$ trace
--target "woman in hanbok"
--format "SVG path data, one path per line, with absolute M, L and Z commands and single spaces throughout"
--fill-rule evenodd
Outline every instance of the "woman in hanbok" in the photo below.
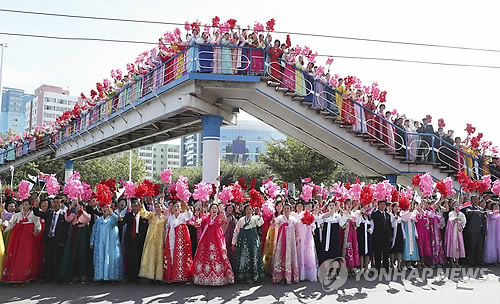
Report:
M 325 260 L 332 259 L 342 257 L 342 248 L 340 238 L 340 227 L 345 225 L 345 218 L 338 213 L 338 207 L 334 201 L 332 201 L 327 205 L 328 212 L 323 215 L 322 236 L 324 242 L 324 246 L 318 254 L 320 266 Z
M 343 123 L 353 125 L 355 122 L 355 114 L 354 107 L 353 103 L 351 99 L 353 97 L 352 94 L 353 94 L 350 88 L 347 88 L 346 91 L 343 101 L 342 106 L 342 110 L 341 115 Z
M 87 256 L 89 243 L 90 231 L 89 225 L 91 217 L 85 210 L 80 202 L 73 202 L 66 212 L 65 217 L 66 222 L 70 223 L 68 230 L 68 236 L 65 242 L 59 277 L 64 279 L 83 280 L 83 278 L 87 272 Z
M 90 241 L 90 248 L 93 249 L 94 277 L 94 281 L 118 281 L 123 279 L 124 275 L 124 266 L 120 243 L 118 224 L 118 216 L 114 214 L 109 205 L 103 203 L 102 208 L 103 216 L 99 217 L 93 225 Z
M 226 32 L 220 42 L 223 46 L 221 49 L 221 68 L 222 74 L 231 74 L 233 73 L 233 69 L 232 64 L 233 66 L 232 53 L 232 49 L 228 46 L 232 45 L 230 38 L 230 33 Z
M 304 69 L 305 69 L 303 56 L 301 55 L 300 55 L 296 58 L 295 63 L 295 68 L 294 70 L 295 74 L 294 81 L 295 91 L 298 95 L 303 97 L 307 95 L 304 74 Z
M 487 234 L 485 238 L 484 249 L 484 263 L 493 264 L 500 263 L 500 221 L 499 206 L 497 202 L 496 202 L 491 205 L 492 210 L 488 211 L 487 218 Z
M 275 241 L 277 233 L 277 226 L 270 226 L 267 232 L 265 238 L 263 234 L 263 236 L 265 243 L 263 253 L 263 258 L 265 270 L 266 273 L 272 275 L 272 264 L 274 249 Z M 279 217 L 282 213 L 283 209 L 283 205 L 282 201 L 277 201 L 275 207 L 275 213 L 274 217 Z
M 379 141 L 384 142 L 384 136 L 385 124 L 384 120 L 385 116 L 385 108 L 386 108 L 385 104 L 381 103 L 375 113 L 376 113 L 375 119 L 377 128 L 377 132 L 376 137 Z
M 324 243 L 322 233 L 322 228 L 323 218 L 322 216 L 320 203 L 317 201 L 315 201 L 313 209 L 314 211 L 313 213 L 315 218 L 314 225 L 314 230 L 313 234 L 314 238 L 316 255 L 317 256 L 318 264 L 319 266 L 319 255 L 321 248 L 324 248 Z
M 418 238 L 417 241 L 418 249 L 420 256 L 420 265 L 425 266 L 426 259 L 431 256 L 431 248 L 430 237 L 431 239 L 428 220 L 425 208 L 428 206 L 425 200 L 423 204 L 423 209 L 418 207 L 416 214 L 416 219 L 415 224 L 417 231 Z
M 402 259 L 405 263 L 405 266 L 403 266 L 403 270 L 407 267 L 412 267 L 411 263 L 420 261 L 419 248 L 417 243 L 418 233 L 415 225 L 415 221 L 417 220 L 415 212 L 404 210 L 401 214 L 402 226 L 404 245 L 403 250 Z
M 392 203 L 392 213 L 394 216 L 391 221 L 392 228 L 393 232 L 391 248 L 390 247 L 391 260 L 392 266 L 396 267 L 396 260 L 397 262 L 397 266 L 400 271 L 402 270 L 402 255 L 404 244 L 404 239 L 402 226 L 403 226 L 402 222 L 402 218 L 400 215 L 400 211 L 398 203 Z
M 283 85 L 289 89 L 289 91 L 295 92 L 297 88 L 296 87 L 295 78 L 296 80 L 296 71 L 294 67 L 295 61 L 294 63 L 295 60 L 293 52 L 294 52 L 293 48 L 288 52 L 283 54 L 283 59 L 285 66 L 283 76 Z
M 381 133 L 380 134 L 382 138 L 382 140 L 386 145 L 386 147 L 389 147 L 391 152 L 395 152 L 396 151 L 395 142 L 395 129 L 393 125 L 391 123 L 391 113 L 392 112 L 388 111 L 385 114 L 385 120 L 380 120 L 380 121 L 382 125 Z M 402 148 L 398 147 L 398 150 Z
M 226 220 L 224 224 L 223 223 L 222 228 L 224 235 L 226 244 L 227 256 L 231 264 L 232 266 L 234 262 L 234 255 L 232 245 L 233 236 L 235 229 L 237 221 L 235 216 L 235 212 L 233 204 L 229 204 L 225 206 L 225 212 Z
M 456 210 L 457 205 L 457 201 L 453 201 L 451 205 L 445 232 L 445 239 L 446 257 L 449 258 L 451 267 L 460 267 L 458 260 L 466 257 L 463 236 L 463 230 L 465 227 L 467 221 L 464 213 Z
M 316 71 L 316 72 L 313 79 L 314 79 L 313 85 L 314 87 L 315 97 L 313 100 L 312 108 L 317 108 L 323 110 L 327 109 L 328 107 L 328 102 L 326 96 L 325 90 L 325 86 L 323 80 L 324 75 Z
M 364 115 L 366 123 L 366 128 L 365 132 L 373 138 L 378 138 L 378 126 L 375 111 L 376 113 L 376 106 L 372 99 L 372 95 L 368 95 L 367 100 L 367 101 L 364 105 L 366 109 L 364 109 Z
M 314 64 L 310 62 L 309 61 L 306 68 L 303 72 L 304 77 L 305 81 L 305 92 L 304 101 L 312 103 L 315 99 L 314 84 Z
M 360 258 L 360 262 L 361 272 L 368 268 L 368 266 L 370 259 L 373 255 L 373 237 L 372 235 L 374 227 L 374 223 L 367 211 L 369 207 L 364 206 L 361 210 L 360 214 L 358 217 L 358 226 L 357 231 L 358 249 Z
M 189 48 L 186 53 L 185 51 L 186 57 L 185 62 L 187 66 L 187 71 L 190 72 L 198 72 L 200 67 L 199 62 L 199 47 L 197 44 L 199 41 L 199 29 L 197 28 L 193 28 L 192 31 L 192 35 L 190 35 L 187 39 L 185 44 L 190 47 Z
M 431 207 L 427 210 L 428 223 L 430 232 L 431 256 L 427 258 L 427 264 L 436 265 L 442 265 L 446 263 L 444 252 L 443 243 L 441 236 L 441 230 L 444 226 L 444 222 L 442 216 Z
M 271 62 L 270 66 L 270 70 L 271 76 L 273 81 L 281 82 L 282 80 L 281 68 L 280 59 L 282 55 L 283 52 L 280 47 L 280 41 L 275 39 L 274 46 L 269 49 L 269 54 Z
M 199 59 L 199 71 L 203 73 L 209 73 L 213 72 L 214 60 L 214 52 L 213 47 L 208 44 L 212 44 L 212 40 L 210 38 L 208 33 L 203 32 L 201 36 L 202 36 L 199 42 L 199 55 L 198 53 Z M 220 55 L 220 49 L 219 52 Z
M 362 95 L 362 91 L 357 89 L 356 94 L 355 103 L 353 103 L 354 113 L 354 118 L 353 131 L 359 133 L 366 130 L 365 116 L 363 114 L 362 116 L 362 111 L 361 104 L 363 104 Z
M 37 250 L 36 237 L 41 230 L 39 218 L 34 215 L 30 208 L 30 200 L 24 199 L 20 206 L 21 211 L 13 215 L 8 221 L 4 221 L 3 224 L 6 232 L 12 230 L 9 247 L 6 252 L 3 272 L 1 281 L 11 283 L 22 283 L 37 279 L 40 273 L 41 262 L 41 258 L 40 254 Z
M 213 47 L 213 70 L 212 72 L 216 74 L 220 74 L 222 73 L 221 64 L 222 61 L 221 56 L 221 47 L 219 46 L 215 46 L 217 47 Z M 217 45 L 221 44 L 221 40 L 223 36 L 218 30 L 214 30 L 213 37 L 210 43 L 216 45 Z
M 299 282 L 299 267 L 297 257 L 297 219 L 290 215 L 292 208 L 290 204 L 286 203 L 283 208 L 283 214 L 273 220 L 272 225 L 273 227 L 277 227 L 277 234 L 275 244 L 272 267 L 272 271 L 273 283 L 285 282 L 286 284 L 297 283 Z
M 16 212 L 17 204 L 13 201 L 11 201 L 6 203 L 6 209 L 2 209 L 1 213 L 1 217 L 3 222 L 9 221 Z M 7 252 L 11 234 L 13 230 L 7 230 L 3 229 L 3 238 L 5 246 L 5 252 Z
M 154 212 L 147 212 L 143 204 L 140 214 L 141 217 L 149 220 L 149 223 L 144 246 L 139 274 L 139 277 L 141 277 L 157 281 L 162 281 L 164 277 L 164 251 L 165 229 L 165 225 L 167 218 L 163 211 L 163 204 L 156 202 L 153 206 Z
M 460 137 L 455 137 L 454 142 L 454 147 L 457 149 L 455 153 L 455 163 L 456 161 L 454 168 L 458 174 L 459 171 L 460 172 L 464 171 L 465 167 L 465 155 L 460 151 L 465 151 Z
M 310 211 L 311 202 L 306 203 L 306 211 L 302 212 L 299 217 L 297 223 L 297 233 L 298 237 L 297 242 L 297 256 L 299 271 L 299 279 L 302 281 L 306 280 L 314 282 L 317 281 L 318 262 L 315 244 L 313 234 L 315 227 L 315 220 L 314 216 Z M 312 220 L 306 222 L 306 217 L 310 217 Z
M 417 128 L 416 130 L 415 124 L 411 125 L 410 120 L 406 119 L 404 122 L 404 128 L 406 132 L 411 134 L 408 134 L 408 140 L 407 144 L 408 148 L 408 159 L 412 161 L 416 160 L 417 154 L 417 150 L 419 143 L 418 141 L 419 137 L 416 133 Z
M 168 217 L 167 224 L 167 233 L 164 254 L 165 265 L 163 277 L 163 280 L 167 282 L 182 282 L 189 281 L 193 275 L 193 260 L 191 248 L 191 240 L 188 228 L 186 223 L 192 218 L 193 214 L 190 206 L 186 211 L 182 212 L 181 202 L 175 202 L 173 205 L 173 213 Z M 186 203 L 184 207 L 188 207 Z
M 234 270 L 234 274 L 237 281 L 248 281 L 252 282 L 257 281 L 265 277 L 264 267 L 262 255 L 260 247 L 260 240 L 257 230 L 264 222 L 260 209 L 256 208 L 257 215 L 252 215 L 253 211 L 251 205 L 246 205 L 244 208 L 245 216 L 239 219 L 235 228 L 232 243 L 233 250 L 235 254 Z
M 234 283 L 234 276 L 230 262 L 227 256 L 226 244 L 223 232 L 221 226 L 225 223 L 226 219 L 222 206 L 220 208 L 215 202 L 209 205 L 209 214 L 202 219 L 198 219 L 197 226 L 204 226 L 204 228 L 198 246 L 194 260 L 194 283 L 198 285 L 219 286 Z
M 343 220 L 343 224 L 340 230 L 340 242 L 342 250 L 342 255 L 344 258 L 348 269 L 349 275 L 354 276 L 354 267 L 359 267 L 360 265 L 358 246 L 357 235 L 356 229 L 359 225 L 359 218 L 358 213 L 352 207 L 352 199 L 346 199 L 344 203 L 345 209 L 342 214 Z
M 251 50 L 252 58 L 252 70 L 253 74 L 258 75 L 262 75 L 264 70 L 264 50 L 266 46 L 263 34 L 259 34 L 258 39 L 255 39 L 254 49 Z M 256 34 L 253 34 L 255 38 L 256 38 Z

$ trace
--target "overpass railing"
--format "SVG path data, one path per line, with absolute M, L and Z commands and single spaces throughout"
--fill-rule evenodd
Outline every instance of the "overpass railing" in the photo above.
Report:
M 305 102 L 311 102 L 312 108 L 322 111 L 326 114 L 353 126 L 353 131 L 361 134 L 365 134 L 388 150 L 403 156 L 405 160 L 413 161 L 421 158 L 433 163 L 440 163 L 455 171 L 466 171 L 469 176 L 476 178 L 488 173 L 486 168 L 479 162 L 478 158 L 450 144 L 434 134 L 428 134 L 409 132 L 368 108 L 363 104 L 350 98 L 346 98 L 338 91 L 309 72 L 298 69 L 296 65 L 288 63 L 280 58 L 273 58 L 267 49 L 229 45 L 199 44 L 193 43 L 174 55 L 156 58 L 161 61 L 158 66 L 143 75 L 138 75 L 130 82 L 118 87 L 113 91 L 107 93 L 107 98 L 85 112 L 65 126 L 59 128 L 54 134 L 45 136 L 41 144 L 34 145 L 31 141 L 9 146 L 5 149 L 0 149 L 0 165 L 4 164 L 42 148 L 52 145 L 58 146 L 66 141 L 76 139 L 94 127 L 100 129 L 101 124 L 110 123 L 108 119 L 111 115 L 121 117 L 127 111 L 133 111 L 145 96 L 161 88 L 169 89 L 186 79 L 184 76 L 190 73 L 207 73 L 227 75 L 249 75 L 266 76 L 273 81 L 279 82 L 281 87 L 303 98 Z

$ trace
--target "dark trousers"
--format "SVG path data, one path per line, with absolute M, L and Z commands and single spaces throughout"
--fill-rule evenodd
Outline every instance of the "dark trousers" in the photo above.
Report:
M 473 266 L 483 263 L 484 241 L 484 235 L 481 233 L 466 233 L 467 237 L 466 238 L 466 250 L 469 260 L 469 264 Z
M 63 246 L 57 242 L 56 238 L 52 237 L 53 238 L 48 238 L 45 244 L 45 253 L 44 251 L 45 259 L 45 267 L 44 265 L 45 273 L 45 278 L 49 281 L 55 281 L 59 274 L 59 270 L 63 254 Z
M 380 270 L 382 265 L 388 272 L 389 268 L 389 243 L 384 240 L 374 240 L 373 242 L 373 246 L 375 265 L 376 270 Z
M 127 265 L 126 272 L 127 270 L 126 276 L 128 281 L 131 282 L 138 280 L 138 274 L 140 269 L 142 253 L 143 245 L 145 244 L 139 244 L 140 242 L 135 238 L 131 238 L 127 244 L 126 249 L 126 261 Z

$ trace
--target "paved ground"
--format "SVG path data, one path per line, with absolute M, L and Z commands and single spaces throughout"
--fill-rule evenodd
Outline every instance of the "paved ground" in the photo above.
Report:
M 269 277 L 260 285 L 237 284 L 221 287 L 205 287 L 190 285 L 156 284 L 145 282 L 138 284 L 117 283 L 113 284 L 98 284 L 92 283 L 71 285 L 43 284 L 36 282 L 27 285 L 17 286 L 4 284 L 0 285 L 0 303 L 139 303 L 143 304 L 158 303 L 235 303 L 239 302 L 252 303 L 323 303 L 342 302 L 363 303 L 397 303 L 401 304 L 418 303 L 453 303 L 463 303 L 483 301 L 491 303 L 498 303 L 500 282 L 500 266 L 486 268 L 483 276 L 476 279 L 463 278 L 458 280 L 440 279 L 430 278 L 426 280 L 408 277 L 404 280 L 399 279 L 395 282 L 380 281 L 373 281 L 362 277 L 360 281 L 350 278 L 341 289 L 333 292 L 325 292 L 319 282 L 306 282 L 292 285 L 272 284 Z

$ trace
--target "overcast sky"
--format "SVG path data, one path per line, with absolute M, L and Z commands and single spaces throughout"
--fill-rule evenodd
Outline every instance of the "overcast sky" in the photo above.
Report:
M 0 8 L 121 18 L 142 19 L 181 23 L 198 19 L 204 24 L 217 14 L 223 21 L 233 17 L 243 26 L 252 25 L 256 19 L 262 23 L 273 17 L 277 20 L 275 29 L 281 31 L 316 33 L 343 36 L 461 46 L 500 50 L 500 0 L 485 1 L 427 1 L 303 1 L 299 4 L 293 1 L 268 1 L 254 0 L 237 6 L 228 1 L 199 1 L 105 0 L 63 1 L 48 0 L 14 1 L 0 0 Z M 343 76 L 356 75 L 367 85 L 377 80 L 382 90 L 387 90 L 388 110 L 396 109 L 412 118 L 422 118 L 427 114 L 431 114 L 436 128 L 438 118 L 444 118 L 448 128 L 456 129 L 456 135 L 464 135 L 465 123 L 471 123 L 497 146 L 500 142 L 500 69 L 443 66 L 422 64 L 336 58 L 332 66 L 332 72 Z M 145 45 L 96 42 L 64 41 L 0 35 L 0 42 L 7 42 L 9 46 L 5 53 L 4 86 L 24 89 L 30 94 L 41 84 L 57 85 L 70 90 L 72 95 L 87 94 L 97 82 L 109 76 L 109 70 L 119 68 L 125 71 L 125 64 L 134 60 L 138 53 L 150 48 Z M 0 32 L 26 33 L 44 35 L 94 37 L 155 42 L 166 31 L 174 27 L 131 23 L 84 20 L 16 14 L 0 12 Z M 346 56 L 379 57 L 453 63 L 500 66 L 500 53 L 399 45 L 326 38 L 292 36 L 292 44 L 308 45 L 319 53 Z M 318 63 L 323 65 L 326 58 L 320 58 Z

